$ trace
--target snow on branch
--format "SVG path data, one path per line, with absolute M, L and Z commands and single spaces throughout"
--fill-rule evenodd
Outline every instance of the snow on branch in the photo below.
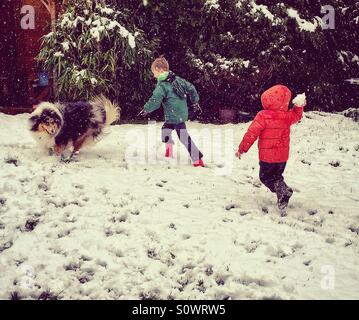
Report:
M 314 21 L 312 22 L 301 18 L 297 10 L 296 10 L 292 8 L 288 8 L 287 10 L 288 16 L 296 20 L 297 23 L 300 30 L 311 32 L 315 32 L 318 27 L 321 23 L 321 21 L 319 17 L 315 17 Z

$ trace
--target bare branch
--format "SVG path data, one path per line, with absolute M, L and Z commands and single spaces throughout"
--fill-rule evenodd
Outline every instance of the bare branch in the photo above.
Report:
M 50 13 L 50 9 L 49 4 L 47 1 L 43 0 L 41 0 L 42 3 L 46 8 Z

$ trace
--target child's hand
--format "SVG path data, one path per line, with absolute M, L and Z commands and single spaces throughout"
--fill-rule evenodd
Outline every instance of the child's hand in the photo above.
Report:
M 235 156 L 239 159 L 241 159 L 242 154 L 238 151 L 235 153 Z

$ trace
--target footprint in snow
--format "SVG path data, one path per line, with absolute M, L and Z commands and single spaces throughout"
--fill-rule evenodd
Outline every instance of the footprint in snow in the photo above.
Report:
M 318 210 L 314 209 L 310 209 L 307 211 L 308 215 L 313 216 L 317 214 L 318 212 Z
M 216 282 L 218 286 L 224 286 L 225 282 L 225 279 L 221 277 L 220 277 L 216 279 Z
M 264 207 L 266 206 L 262 207 L 262 211 L 264 214 L 268 214 L 269 212 L 269 211 L 268 207 Z
M 205 273 L 208 277 L 212 275 L 213 275 L 214 271 L 213 273 L 213 266 L 209 266 L 205 269 Z
M 239 207 L 237 204 L 231 203 L 225 206 L 225 210 L 230 211 L 231 210 Z
M 350 226 L 348 229 L 352 232 L 357 234 L 358 236 L 359 234 L 359 226 Z
M 111 222 L 116 223 L 123 223 L 127 221 L 128 217 L 128 215 L 126 213 L 118 215 L 119 214 L 114 213 L 115 215 L 111 218 L 110 219 Z
M 4 251 L 12 247 L 13 246 L 13 242 L 11 241 L 9 241 L 1 245 L 0 246 L 0 254 L 3 250 Z
M 39 183 L 38 185 L 38 189 L 40 190 L 44 190 L 42 191 L 46 192 L 50 189 L 49 188 L 45 183 Z
M 7 199 L 3 197 L 0 197 L 0 206 L 5 206 L 5 205 L 7 201 Z
M 20 163 L 18 158 L 16 157 L 9 156 L 5 158 L 4 161 L 7 164 L 11 164 L 15 166 L 16 167 L 18 167 Z
M 31 218 L 27 220 L 25 224 L 25 230 L 26 232 L 30 232 L 33 231 L 38 224 L 39 223 L 39 219 Z
M 91 281 L 94 278 L 88 275 L 81 275 L 83 276 L 78 276 L 78 281 L 82 284 L 84 284 Z
M 191 237 L 191 235 L 187 234 L 183 234 L 182 237 L 183 240 L 189 240 Z

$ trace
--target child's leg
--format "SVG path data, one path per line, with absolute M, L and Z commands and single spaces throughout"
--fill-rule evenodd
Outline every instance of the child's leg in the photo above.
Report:
M 282 163 L 269 163 L 261 161 L 260 162 L 260 172 L 259 176 L 262 183 L 274 193 L 276 192 L 276 186 L 279 185 L 286 185 L 284 182 L 283 172 L 284 172 L 286 166 L 286 162 Z
M 176 132 L 179 138 L 182 143 L 186 148 L 188 151 L 193 162 L 194 163 L 203 158 L 203 155 L 192 140 L 186 128 L 186 127 L 185 123 L 181 123 L 175 126 Z
M 260 179 L 271 191 L 276 193 L 277 197 L 277 201 L 278 207 L 281 211 L 282 216 L 286 215 L 285 209 L 287 208 L 289 200 L 293 194 L 293 190 L 287 186 L 288 185 L 284 182 L 283 173 L 287 163 L 267 163 L 260 161 Z
M 162 133 L 161 131 L 162 138 L 162 142 L 166 143 L 166 146 L 165 157 L 169 158 L 173 158 L 173 145 L 174 143 L 172 137 L 172 132 L 174 128 L 174 125 L 165 123 L 162 128 Z
M 167 144 L 174 144 L 172 137 L 172 132 L 174 129 L 174 125 L 172 124 L 164 123 L 164 124 L 161 130 L 161 134 L 162 142 Z

